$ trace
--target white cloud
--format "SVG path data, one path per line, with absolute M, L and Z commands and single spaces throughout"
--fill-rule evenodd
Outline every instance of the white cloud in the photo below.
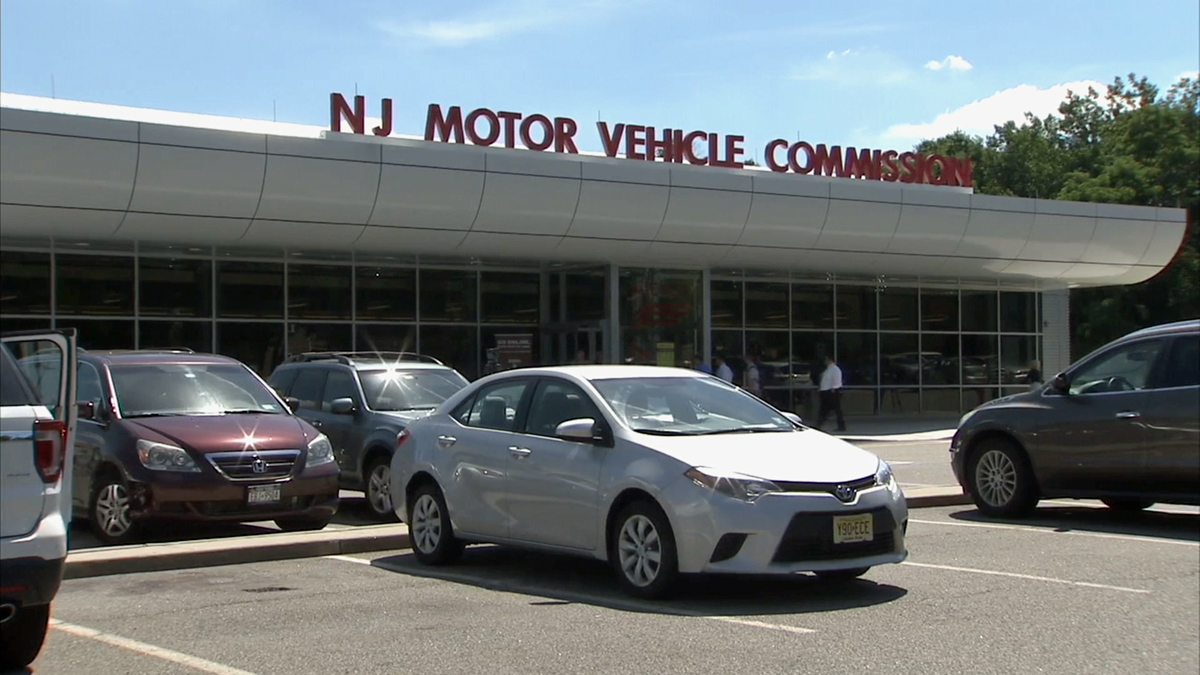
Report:
M 385 20 L 375 23 L 379 29 L 397 38 L 419 45 L 454 47 L 552 28 L 574 21 L 595 19 L 595 11 L 610 8 L 613 3 L 608 0 L 592 0 L 567 8 L 555 3 L 542 0 L 525 0 L 517 3 L 498 4 L 468 16 L 430 20 Z
M 935 138 L 960 130 L 973 135 L 987 135 L 992 133 L 995 126 L 1011 121 L 1023 122 L 1027 111 L 1040 118 L 1055 113 L 1070 91 L 1083 96 L 1090 86 L 1103 93 L 1105 85 L 1095 81 L 1078 81 L 1056 85 L 1045 89 L 1026 84 L 1000 91 L 992 95 L 938 115 L 931 122 L 893 125 L 883 135 L 883 139 L 889 142 L 917 142 L 921 140 Z
M 811 59 L 800 64 L 793 70 L 791 78 L 798 81 L 815 82 L 832 82 L 845 85 L 864 85 L 897 84 L 911 80 L 914 71 L 891 55 L 877 50 L 846 49 L 841 51 L 829 51 L 823 58 Z
M 940 71 L 944 69 L 955 71 L 965 71 L 973 69 L 973 65 L 963 57 L 955 55 L 950 55 L 940 61 L 930 61 L 923 66 L 929 70 L 936 71 Z

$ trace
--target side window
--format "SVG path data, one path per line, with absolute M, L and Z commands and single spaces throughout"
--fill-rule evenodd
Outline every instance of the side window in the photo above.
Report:
M 1127 344 L 1108 351 L 1087 363 L 1071 374 L 1070 393 L 1076 395 L 1141 390 L 1147 388 L 1156 360 L 1163 349 L 1164 339 L 1150 339 Z
M 589 397 L 574 384 L 559 380 L 543 380 L 534 395 L 525 429 L 527 433 L 542 436 L 553 437 L 559 424 L 572 419 L 591 418 L 600 421 L 600 413 Z
M 77 402 L 91 402 L 99 408 L 105 400 L 104 391 L 99 373 L 93 364 L 85 362 L 79 362 L 77 373 Z
M 299 370 L 294 368 L 289 369 L 276 370 L 271 376 L 268 382 L 271 387 L 275 389 L 280 396 L 289 396 L 288 391 L 296 379 Z
M 514 382 L 500 382 L 480 390 L 477 394 L 468 419 L 464 424 L 473 427 L 509 431 L 515 431 L 519 405 L 529 385 L 527 379 Z
M 289 395 L 299 400 L 299 409 L 316 410 L 321 410 L 321 401 L 325 382 L 328 371 L 323 368 L 307 368 L 300 371 L 292 387 Z
M 0 346 L 0 405 L 6 406 L 25 405 L 36 405 L 38 401 L 28 387 L 28 383 L 16 364 L 7 346 Z
M 1176 339 L 1173 343 L 1170 360 L 1165 371 L 1162 387 L 1189 387 L 1200 386 L 1200 335 L 1188 335 Z
M 331 408 L 332 401 L 341 398 L 351 398 L 357 404 L 361 401 L 353 375 L 341 370 L 334 370 L 329 372 L 324 389 L 324 393 L 321 403 L 321 410 L 328 412 Z
M 475 396 L 469 396 L 459 404 L 450 414 L 455 420 L 464 425 L 469 425 L 470 416 L 475 400 Z

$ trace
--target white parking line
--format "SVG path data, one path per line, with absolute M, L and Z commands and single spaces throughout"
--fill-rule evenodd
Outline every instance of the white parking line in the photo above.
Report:
M 76 636 L 89 639 L 198 670 L 213 675 L 254 675 L 253 673 L 171 650 L 115 635 L 105 633 L 92 629 L 52 619 L 51 626 L 55 629 Z
M 685 611 L 673 610 L 635 601 L 627 601 L 616 603 L 610 598 L 574 592 L 553 591 L 553 597 L 570 601 L 638 611 L 664 613 L 677 616 L 715 621 L 797 634 L 809 634 L 817 632 L 813 629 L 725 616 L 715 616 Z M 411 573 L 411 571 L 397 566 L 382 564 L 374 564 L 372 560 L 340 555 L 330 555 L 325 558 L 367 565 L 398 573 Z M 471 584 L 477 584 L 479 580 L 467 575 L 449 574 L 439 571 L 437 575 L 429 575 L 425 578 Z M 522 594 L 544 596 L 545 593 L 536 588 L 523 587 L 515 585 L 504 585 L 497 590 Z
M 929 525 L 1022 531 L 1049 534 L 1069 535 L 1107 539 L 1112 539 L 1195 547 L 1200 547 L 1200 542 L 1192 541 L 1185 541 L 1136 535 L 1113 534 L 1083 531 L 1000 524 L 975 523 L 912 519 L 908 522 L 918 524 Z
M 1139 594 L 1151 594 L 1150 590 L 1138 589 L 1109 585 L 1030 575 L 992 570 L 923 563 L 904 561 L 901 565 L 925 568 L 971 573 L 1053 583 L 1110 590 Z

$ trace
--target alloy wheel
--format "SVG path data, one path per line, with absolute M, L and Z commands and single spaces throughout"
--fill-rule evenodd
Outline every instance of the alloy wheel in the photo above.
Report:
M 631 516 L 622 527 L 617 544 L 619 560 L 622 572 L 631 583 L 638 587 L 646 587 L 653 583 L 657 577 L 662 563 L 662 546 L 659 534 L 652 521 L 645 516 L 640 514 Z
M 976 485 L 982 499 L 987 503 L 994 506 L 1003 506 L 1012 501 L 1017 491 L 1017 468 L 1012 459 L 1007 453 L 997 450 L 989 450 L 981 456 L 976 469 Z
M 390 492 L 390 467 L 382 463 L 375 466 L 368 479 L 367 494 L 369 503 L 373 511 L 379 514 L 384 515 L 391 513 L 393 509 Z
M 422 494 L 416 501 L 413 508 L 411 531 L 413 542 L 422 553 L 431 554 L 435 551 L 441 539 L 442 531 L 442 525 L 440 509 L 436 500 L 432 495 Z
M 124 486 L 116 483 L 110 483 L 102 488 L 96 499 L 96 513 L 98 524 L 104 533 L 111 537 L 117 538 L 125 534 L 130 528 L 131 524 L 129 512 L 130 508 L 128 495 Z

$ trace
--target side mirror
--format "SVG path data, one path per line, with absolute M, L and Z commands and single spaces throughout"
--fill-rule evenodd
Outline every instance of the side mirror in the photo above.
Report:
M 1057 393 L 1065 395 L 1069 393 L 1070 387 L 1070 383 L 1067 377 L 1062 373 L 1058 373 L 1053 379 L 1050 384 L 1050 388 Z
M 356 407 L 354 400 L 348 397 L 333 400 L 330 405 L 330 411 L 332 414 L 343 415 L 347 415 L 351 414 L 355 411 Z
M 580 418 L 564 421 L 558 425 L 555 432 L 557 437 L 564 440 L 587 443 L 592 443 L 600 440 L 601 434 L 596 421 L 591 418 Z
M 294 412 L 298 411 L 300 404 L 300 400 L 297 398 L 291 396 L 282 398 L 290 410 Z
M 802 425 L 802 418 L 798 414 L 791 412 L 787 412 L 782 412 L 783 416 L 793 423 L 797 425 Z
M 91 401 L 79 401 L 77 404 L 77 418 L 82 419 L 91 420 L 95 421 L 97 418 L 97 410 L 95 402 Z

